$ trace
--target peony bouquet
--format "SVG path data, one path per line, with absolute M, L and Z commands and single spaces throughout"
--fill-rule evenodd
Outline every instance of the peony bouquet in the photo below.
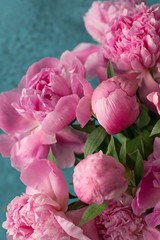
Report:
M 81 43 L 71 52 L 66 50 L 59 59 L 53 58 L 45 58 L 31 65 L 22 79 L 18 87 L 8 92 L 0 93 L 0 128 L 5 132 L 0 137 L 0 151 L 3 157 L 10 157 L 12 166 L 21 172 L 20 179 L 26 186 L 26 191 L 23 195 L 15 197 L 7 207 L 6 220 L 2 225 L 7 231 L 7 239 L 12 240 L 160 240 L 160 114 L 160 3 L 149 7 L 145 1 L 137 0 L 117 0 L 113 1 L 95 1 L 84 17 L 85 28 L 98 44 L 86 43 Z M 74 166 L 73 183 L 75 194 L 69 193 L 66 181 L 60 170 Z M 99 84 L 93 91 L 92 84 L 95 78 L 99 79 Z

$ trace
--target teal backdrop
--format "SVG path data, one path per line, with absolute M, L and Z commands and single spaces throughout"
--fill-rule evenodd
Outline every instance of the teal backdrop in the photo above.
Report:
M 83 21 L 83 17 L 93 2 L 92 0 L 30 0 L 0 0 L 0 82 L 0 92 L 8 91 L 16 87 L 30 65 L 35 62 L 47 56 L 59 58 L 62 53 L 66 50 L 72 50 L 75 46 L 81 42 L 93 42 L 93 41 L 89 34 L 86 32 Z M 0 154 L 0 240 L 4 240 L 7 239 L 5 230 L 1 228 L 2 223 L 5 219 L 6 208 L 10 201 L 15 197 L 22 194 L 25 190 L 25 187 L 19 179 L 20 173 L 10 166 L 12 165 L 9 158 L 3 158 Z M 68 183 L 72 182 L 72 169 L 67 169 L 63 171 Z M 156 3 L 160 3 L 160 1 L 149 0 L 147 4 L 151 5 Z M 69 183 L 69 188 L 72 188 Z

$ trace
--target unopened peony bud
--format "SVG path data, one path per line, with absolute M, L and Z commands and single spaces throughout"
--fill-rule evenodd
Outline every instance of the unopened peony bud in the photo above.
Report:
M 99 122 L 106 130 L 110 134 L 116 134 L 133 124 L 136 120 L 139 114 L 139 105 L 136 99 L 136 94 L 137 84 L 135 79 L 134 74 L 129 74 L 131 75 L 117 76 L 110 79 L 104 81 L 97 87 L 93 93 L 91 103 L 93 112 L 96 116 Z
M 125 170 L 122 164 L 112 157 L 104 154 L 101 151 L 97 153 L 88 156 L 77 165 L 74 170 L 73 179 L 74 189 L 79 199 L 84 202 L 90 204 L 94 203 L 99 204 L 103 203 L 106 200 L 115 199 L 120 198 L 121 194 L 125 192 L 128 186 L 128 183 L 124 176 Z

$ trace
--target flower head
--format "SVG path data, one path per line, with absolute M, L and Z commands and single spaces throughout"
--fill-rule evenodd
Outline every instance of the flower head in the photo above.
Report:
M 105 200 L 114 199 L 118 198 L 124 192 L 125 192 L 128 187 L 128 183 L 124 176 L 125 170 L 122 164 L 120 164 L 117 160 L 110 156 L 105 155 L 101 151 L 98 153 L 92 154 L 88 156 L 80 162 L 76 166 L 74 170 L 73 179 L 74 189 L 79 199 L 86 203 L 95 203 L 100 204 L 104 202 Z

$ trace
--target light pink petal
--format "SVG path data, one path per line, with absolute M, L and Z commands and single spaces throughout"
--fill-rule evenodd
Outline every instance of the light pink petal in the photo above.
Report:
M 46 68 L 53 68 L 59 70 L 63 67 L 62 66 L 59 60 L 55 58 L 52 58 L 49 57 L 42 59 L 39 61 L 31 65 L 28 70 L 26 74 L 26 81 L 28 84 L 28 80 L 29 81 L 37 74 L 43 69 Z
M 87 138 L 88 134 L 87 134 L 84 132 L 73 129 L 71 127 L 67 127 L 65 128 L 61 131 L 60 131 L 56 134 L 57 142 L 59 142 L 59 141 L 63 143 L 73 143 L 82 144 L 82 143 L 84 144 Z
M 19 85 L 18 86 L 19 89 L 21 90 L 26 87 L 26 76 L 23 76 L 21 80 Z
M 47 135 L 40 129 L 38 130 L 37 128 L 37 130 L 30 133 L 26 136 L 15 143 L 13 147 L 11 152 L 11 156 L 12 166 L 16 168 L 21 171 L 24 167 L 30 163 L 34 159 L 38 159 L 38 158 L 42 159 L 43 158 L 47 158 L 50 146 L 52 144 L 56 142 L 55 136 L 54 135 L 52 136 Z
M 53 77 L 53 78 L 51 82 L 51 85 L 54 92 L 56 94 L 59 96 L 63 96 L 71 94 L 71 91 L 68 86 L 67 83 L 66 79 L 65 79 L 61 76 L 56 75 L 54 76 Z
M 98 51 L 93 53 L 94 54 L 89 55 L 86 61 L 84 67 L 85 65 L 86 73 L 91 76 L 89 77 L 92 78 L 97 75 L 97 69 L 100 67 L 106 67 L 107 70 L 107 65 L 108 61 L 104 58 L 101 52 L 101 49 L 100 46 Z
M 66 51 L 61 55 L 61 56 L 60 60 L 63 65 L 67 68 L 68 72 L 72 73 L 70 74 L 77 73 L 81 75 L 81 76 L 85 76 L 85 69 L 81 62 L 80 61 L 72 52 Z
M 160 240 L 160 231 L 158 229 L 149 227 L 147 225 L 143 231 L 143 239 L 146 240 Z
M 83 96 L 85 97 L 81 98 L 78 104 L 76 111 L 76 115 L 77 119 L 80 124 L 82 128 L 86 125 L 89 120 L 91 116 L 91 97 L 89 96 Z
M 58 166 L 61 168 L 66 168 L 71 167 L 73 166 L 75 162 L 75 158 L 74 153 L 83 153 L 84 147 L 84 143 L 77 143 L 79 144 L 73 143 L 69 143 L 57 142 L 57 143 L 53 145 L 53 150 L 54 156 L 55 156 L 58 163 Z
M 95 221 L 95 219 L 92 220 L 86 223 L 81 227 L 83 230 L 85 235 L 89 237 L 90 239 L 99 240 L 99 236 L 98 235 L 96 226 Z M 70 211 L 65 214 L 70 218 L 71 218 L 75 225 L 78 225 L 81 219 L 83 214 L 86 209 L 86 208 L 87 207 L 75 210 Z
M 16 141 L 16 139 L 14 137 L 3 134 L 1 135 L 0 136 L 0 153 L 1 153 L 3 157 L 10 157 L 11 155 L 11 150 Z
M 76 115 L 75 114 L 76 108 L 79 100 L 78 96 L 73 94 L 74 95 L 65 96 L 60 99 L 57 104 L 54 111 L 48 114 L 42 123 L 42 127 L 45 132 L 49 134 L 53 134 L 63 129 L 64 128 L 74 120 Z
M 54 217 L 55 217 L 57 221 L 66 233 L 70 236 L 78 240 L 92 240 L 83 234 L 83 230 L 75 225 L 73 224 L 75 223 L 71 222 L 69 218 L 67 218 L 63 212 L 55 212 Z
M 15 89 L 9 92 L 5 92 L 0 95 L 0 128 L 4 130 L 7 133 L 13 134 L 16 132 L 25 132 L 33 128 L 37 125 L 37 122 L 25 119 L 16 111 L 12 105 L 12 103 L 16 103 L 18 102 L 20 97 L 20 92 L 17 90 Z
M 40 193 L 44 193 L 46 194 L 55 201 L 59 204 L 59 209 L 56 210 L 61 210 L 65 211 L 67 209 L 68 205 L 68 191 L 67 184 L 63 175 L 59 168 L 53 163 L 46 159 L 42 159 L 44 160 L 34 161 L 25 168 L 22 171 L 20 179 L 21 179 L 24 184 L 34 189 L 39 191 Z
M 89 55 L 91 55 L 93 53 L 98 51 L 99 47 L 99 45 L 88 43 L 80 43 L 79 45 L 75 47 L 72 51 L 79 60 L 84 64 Z

